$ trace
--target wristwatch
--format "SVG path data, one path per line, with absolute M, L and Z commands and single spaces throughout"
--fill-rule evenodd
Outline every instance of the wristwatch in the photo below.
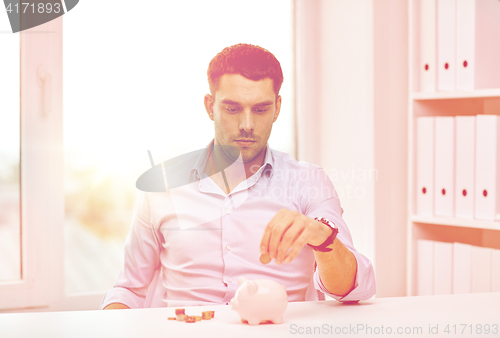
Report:
M 334 241 L 339 231 L 337 226 L 332 222 L 325 218 L 322 218 L 316 217 L 315 220 L 324 224 L 332 228 L 332 231 L 328 238 L 321 244 L 318 246 L 314 246 L 310 244 L 306 244 L 309 246 L 313 248 L 313 250 L 321 252 L 328 252 L 332 251 L 332 248 L 328 248 Z

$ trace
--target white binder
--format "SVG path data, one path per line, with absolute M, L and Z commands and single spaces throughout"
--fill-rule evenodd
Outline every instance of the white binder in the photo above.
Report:
M 474 178 L 475 174 L 474 170 L 475 166 L 475 116 L 455 116 L 455 129 L 456 133 L 455 142 L 455 210 L 455 217 L 459 218 L 474 219 Z
M 454 177 L 455 165 L 454 156 L 455 140 L 454 136 L 455 126 L 454 117 L 444 117 L 440 116 L 435 118 L 435 153 L 434 157 L 435 163 L 434 206 L 434 215 L 454 217 L 454 191 L 455 181 Z
M 437 87 L 438 91 L 455 91 L 456 65 L 456 55 L 455 51 L 456 35 L 456 0 L 437 0 Z
M 491 259 L 492 257 L 490 248 L 473 246 L 472 249 L 472 293 L 491 292 Z
M 475 205 L 474 210 L 475 218 L 480 219 L 494 221 L 500 211 L 500 200 L 499 196 L 500 190 L 500 181 L 499 177 L 500 165 L 500 116 L 492 115 L 478 115 L 476 119 L 476 163 L 475 186 Z
M 420 117 L 416 119 L 417 126 L 416 145 L 416 162 L 416 176 L 417 180 L 416 185 L 416 213 L 420 215 L 433 216 L 434 198 L 433 199 L 434 182 L 434 117 Z
M 420 82 L 420 91 L 425 92 L 436 92 L 436 76 L 437 72 L 436 63 L 436 40 L 437 36 L 436 27 L 436 0 L 422 0 L 419 2 L 420 6 L 419 20 L 420 30 L 419 40 L 420 58 L 419 66 Z
M 500 250 L 498 249 L 492 249 L 492 278 L 491 291 L 494 292 L 500 292 Z
M 500 21 L 500 1 L 496 0 L 475 0 L 476 8 L 475 55 L 475 89 L 494 88 L 500 87 Z
M 457 79 L 457 90 L 474 90 L 475 60 L 475 40 L 476 0 L 457 0 L 457 39 L 456 43 L 457 59 L 456 58 L 457 71 L 456 75 Z
M 453 244 L 444 242 L 434 242 L 434 269 L 433 278 L 434 282 L 433 285 L 434 295 L 451 294 L 453 289 L 452 283 L 453 281 L 453 275 L 452 271 L 453 263 Z
M 472 252 L 472 247 L 467 244 L 459 243 L 455 242 L 453 245 L 453 294 L 471 293 L 472 289 L 471 284 L 471 278 Z
M 500 26 L 500 2 L 497 0 L 457 0 L 457 39 L 456 43 L 457 55 L 456 65 L 457 69 L 456 78 L 457 76 L 457 90 L 466 90 L 492 88 L 496 88 L 500 87 L 500 64 L 498 61 L 500 58 Z
M 434 275 L 433 277 L 434 269 L 433 265 L 434 263 L 434 242 L 429 240 L 417 240 L 417 295 L 421 296 L 426 295 L 433 295 Z

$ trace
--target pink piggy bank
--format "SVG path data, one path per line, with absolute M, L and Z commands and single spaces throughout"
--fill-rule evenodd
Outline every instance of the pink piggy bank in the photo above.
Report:
M 243 277 L 239 277 L 238 280 L 239 287 L 234 297 L 230 302 L 231 308 L 237 312 L 240 316 L 242 321 L 246 321 L 251 325 L 257 325 L 264 322 L 271 322 L 275 324 L 281 324 L 283 321 L 283 314 L 286 310 L 288 299 L 285 286 L 271 280 L 257 280 L 249 281 Z

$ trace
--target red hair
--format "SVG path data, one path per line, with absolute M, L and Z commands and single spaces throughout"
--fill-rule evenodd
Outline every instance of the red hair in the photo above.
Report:
M 219 83 L 220 77 L 225 74 L 239 74 L 250 80 L 258 81 L 269 77 L 273 82 L 273 88 L 276 95 L 278 95 L 280 89 L 283 81 L 283 73 L 279 62 L 273 54 L 264 48 L 255 45 L 247 44 L 236 44 L 225 48 L 212 59 L 209 65 L 207 73 L 210 90 L 212 95 L 217 91 Z

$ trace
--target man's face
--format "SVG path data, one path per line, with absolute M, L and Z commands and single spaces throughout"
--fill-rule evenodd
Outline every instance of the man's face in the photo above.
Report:
M 244 163 L 251 163 L 265 148 L 272 129 L 272 125 L 278 117 L 281 104 L 281 97 L 276 95 L 273 89 L 273 81 L 268 78 L 257 81 L 250 80 L 238 74 L 224 74 L 219 80 L 219 87 L 213 96 L 208 94 L 205 97 L 205 104 L 209 117 L 214 121 L 215 131 L 215 144 L 236 146 L 240 150 Z

